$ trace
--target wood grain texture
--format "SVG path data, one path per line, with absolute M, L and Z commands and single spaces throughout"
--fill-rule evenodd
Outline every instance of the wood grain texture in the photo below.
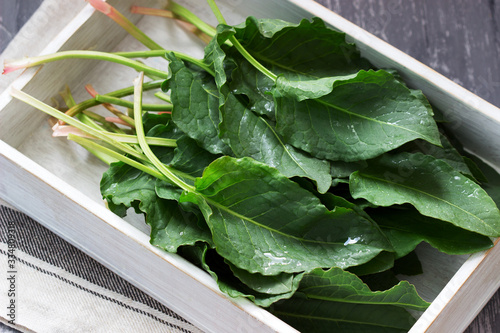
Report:
M 461 1 L 445 0 L 441 1 L 419 0 L 404 1 L 400 0 L 348 0 L 316 0 L 321 4 L 347 19 L 379 37 L 437 71 L 496 106 L 500 106 L 500 1 L 496 0 Z M 500 289 L 471 324 L 465 333 L 487 333 L 500 332 Z
M 39 7 L 43 0 L 16 1 L 8 0 L 0 0 L 0 53 L 4 50 L 9 43 L 24 24 Z

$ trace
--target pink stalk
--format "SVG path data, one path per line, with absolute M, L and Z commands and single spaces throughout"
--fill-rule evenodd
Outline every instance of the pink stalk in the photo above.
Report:
M 134 14 L 138 14 L 147 15 L 157 16 L 169 18 L 174 18 L 176 17 L 171 11 L 162 9 L 151 8 L 147 7 L 137 6 L 133 5 L 135 6 L 131 6 L 130 12 Z
M 57 122 L 52 128 L 53 132 L 52 137 L 68 136 L 69 133 L 77 135 L 81 137 L 93 138 L 94 137 L 90 136 L 81 130 L 73 126 L 65 125 L 61 125 Z
M 131 6 L 131 13 L 138 14 L 156 16 L 167 18 L 172 18 L 176 19 L 179 25 L 186 30 L 191 33 L 195 35 L 199 38 L 204 42 L 208 44 L 211 40 L 211 37 L 206 34 L 201 30 L 194 25 L 188 22 L 178 19 L 179 17 L 171 11 L 162 9 L 153 8 L 137 6 Z
M 117 123 L 125 125 L 133 128 L 134 127 L 134 120 L 121 112 L 121 111 L 116 108 L 110 104 L 108 103 L 102 103 L 103 106 L 112 113 L 120 119 L 120 121 L 119 122 L 108 120 L 106 117 L 106 121 L 114 122 Z M 93 88 L 91 84 L 87 84 L 85 87 L 86 91 L 94 98 L 98 95 L 97 91 Z M 109 117 L 109 119 L 117 119 L 115 118 Z
M 2 73 L 3 74 L 7 74 L 14 71 L 25 68 L 29 66 L 29 62 L 28 59 L 23 59 L 21 60 L 11 61 L 5 60 L 4 63 L 4 67 Z
M 146 35 L 136 26 L 116 9 L 107 3 L 101 0 L 86 0 L 90 5 L 110 18 L 118 24 L 131 35 L 147 47 L 153 50 L 156 49 L 163 49 L 162 47 L 152 40 Z

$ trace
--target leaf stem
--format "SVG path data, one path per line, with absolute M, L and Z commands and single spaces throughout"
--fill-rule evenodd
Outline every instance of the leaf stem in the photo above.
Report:
M 121 52 L 117 52 L 112 54 L 127 58 L 137 58 L 142 57 L 140 58 L 157 57 L 164 57 L 167 52 L 174 54 L 178 58 L 182 60 L 187 61 L 201 68 L 209 73 L 213 76 L 215 75 L 212 69 L 201 60 L 193 57 L 181 52 L 176 51 L 158 50 L 151 50 L 147 51 L 141 51 Z
M 278 76 L 265 67 L 252 56 L 241 44 L 234 35 L 229 36 L 229 40 L 242 56 L 254 66 L 258 70 L 269 78 L 275 82 Z M 223 24 L 227 24 L 223 16 L 214 0 L 207 0 L 208 3 L 217 19 L 219 23 Z
M 190 11 L 186 8 L 178 4 L 173 1 L 169 1 L 169 9 L 177 16 L 181 18 L 185 21 L 192 24 L 208 36 L 212 37 L 216 35 L 216 29 L 203 21 Z
M 106 118 L 89 110 L 84 110 L 82 113 L 91 119 L 96 121 L 101 124 L 104 129 L 111 132 L 122 133 L 124 131 L 115 124 L 106 120 Z
M 222 24 L 227 24 L 227 23 L 221 12 L 218 7 L 214 0 L 207 0 L 208 3 L 218 22 Z
M 165 176 L 156 170 L 149 167 L 143 164 L 114 151 L 103 146 L 93 141 L 73 134 L 69 134 L 68 139 L 76 142 L 88 150 L 94 150 L 105 154 L 115 159 L 123 162 L 131 166 L 149 174 L 157 178 L 162 180 L 169 181 Z
M 140 62 L 115 54 L 104 52 L 80 50 L 76 50 L 72 51 L 62 51 L 52 54 L 26 58 L 12 61 L 6 61 L 5 64 L 3 73 L 6 74 L 12 71 L 19 69 L 37 66 L 42 64 L 65 59 L 91 59 L 108 61 L 124 65 L 139 71 L 141 71 L 158 77 L 164 79 L 168 79 L 168 73 L 146 65 Z
M 73 118 L 44 103 L 25 93 L 19 90 L 12 89 L 10 94 L 14 97 L 40 110 L 53 117 L 63 121 L 68 124 L 77 128 L 88 134 L 104 141 L 118 149 L 135 157 L 141 160 L 148 161 L 146 157 L 130 147 L 109 137 L 104 133 Z
M 182 189 L 189 192 L 194 191 L 194 187 L 187 184 L 179 178 L 165 165 L 160 161 L 152 151 L 146 141 L 142 120 L 142 82 L 145 74 L 141 72 L 135 81 L 134 88 L 134 115 L 137 138 L 138 138 L 139 144 L 144 153 L 151 163 L 166 177 L 176 185 Z
M 105 95 L 96 95 L 96 101 L 103 103 L 107 103 L 121 106 L 129 108 L 134 108 L 134 103 L 130 101 L 118 98 Z M 142 104 L 143 111 L 172 111 L 173 106 L 170 104 Z M 133 121 L 133 119 L 130 120 Z
M 95 9 L 101 12 L 113 20 L 131 35 L 145 46 L 151 49 L 162 49 L 162 47 L 150 38 L 127 18 L 117 10 L 113 7 L 107 3 L 100 0 L 87 0 Z
M 72 107 L 67 111 L 66 110 L 66 115 L 70 116 L 74 116 L 82 111 L 86 109 L 101 104 L 94 98 L 87 100 L 82 102 Z M 135 87 L 131 86 L 105 94 L 107 96 L 118 97 L 124 97 L 133 94 Z M 145 90 L 150 90 L 160 88 L 164 80 L 160 80 L 154 81 L 144 83 L 143 88 Z
M 253 66 L 263 74 L 275 82 L 276 82 L 278 76 L 264 66 L 253 57 L 241 44 L 236 38 L 233 34 L 229 39 L 229 40 L 245 59 L 250 62 Z
M 145 137 L 147 143 L 150 145 L 159 146 L 170 147 L 174 148 L 177 147 L 176 140 L 174 139 L 170 139 L 158 137 L 149 137 Z M 120 142 L 124 143 L 139 144 L 137 137 L 138 136 L 132 135 L 114 133 L 107 133 L 108 136 Z
M 175 14 L 170 10 L 137 6 L 132 6 L 130 10 L 132 13 L 145 15 L 156 16 L 167 18 L 174 19 L 184 28 L 199 38 L 203 41 L 208 44 L 213 36 L 211 36 L 204 32 L 198 27 L 192 23 L 181 17 L 177 14 Z M 201 23 L 205 23 L 197 18 Z M 215 33 L 215 29 L 211 28 Z
M 154 96 L 168 103 L 172 103 L 169 95 L 168 95 L 161 91 L 159 91 L 155 93 Z

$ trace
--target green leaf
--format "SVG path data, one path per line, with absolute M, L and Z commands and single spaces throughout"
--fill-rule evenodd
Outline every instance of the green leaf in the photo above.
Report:
M 275 82 L 264 75 L 250 64 L 233 48 L 222 46 L 230 35 L 234 35 L 248 52 L 261 63 L 277 75 L 283 75 L 290 78 L 314 78 L 355 73 L 361 69 L 368 69 L 372 66 L 365 60 L 361 58 L 359 53 L 355 46 L 345 41 L 345 34 L 328 28 L 320 18 L 314 18 L 310 21 L 304 19 L 298 24 L 291 23 L 275 19 L 257 19 L 250 16 L 244 23 L 233 27 L 223 25 L 219 25 L 217 29 L 218 34 L 206 49 L 206 62 L 214 65 L 217 73 L 216 79 L 220 88 L 225 84 L 227 80 L 231 81 L 231 91 L 236 94 L 245 94 L 250 100 L 249 108 L 258 114 L 264 115 L 269 119 L 274 120 L 274 101 L 269 93 L 273 87 Z M 232 71 L 229 79 L 224 66 L 229 63 L 229 59 L 239 65 Z
M 391 75 L 383 70 L 375 71 L 361 71 L 353 78 L 335 80 L 330 87 L 330 93 L 319 98 L 297 101 L 308 96 L 298 94 L 307 92 L 300 89 L 303 82 L 294 83 L 279 76 L 274 94 L 276 106 L 277 131 L 284 137 L 285 141 L 319 158 L 351 162 L 372 158 L 402 145 L 407 142 L 420 138 L 440 146 L 438 128 L 432 117 L 432 111 Z M 289 88 L 293 85 L 294 89 Z
M 391 155 L 386 154 L 369 162 L 368 168 L 353 173 L 350 178 L 350 190 L 353 198 L 363 198 L 376 205 L 385 206 L 408 203 L 416 207 L 421 214 L 448 222 L 461 228 L 488 236 L 496 237 L 500 236 L 500 213 L 494 202 L 480 186 L 454 169 L 447 163 L 428 155 L 404 153 Z
M 157 125 L 166 125 L 170 123 L 171 121 L 171 115 L 163 113 L 163 114 L 159 113 L 161 114 L 146 112 L 143 115 L 143 124 L 145 133 L 148 133 L 151 129 Z M 174 131 L 178 132 L 178 130 L 175 130 L 172 126 L 171 130 Z
M 237 267 L 230 262 L 226 261 L 229 266 L 236 277 L 248 287 L 260 293 L 267 294 L 283 294 L 288 293 L 290 297 L 298 289 L 299 283 L 302 277 L 303 273 L 295 274 L 285 273 L 281 273 L 277 275 L 265 276 L 258 273 L 250 273 L 247 271 Z
M 365 284 L 354 274 L 344 271 L 339 268 L 335 267 L 328 270 L 317 269 L 305 275 L 298 290 L 309 298 L 313 298 L 332 301 L 360 303 L 369 304 L 391 305 L 399 307 L 421 311 L 425 310 L 429 305 L 429 303 L 420 298 L 417 293 L 414 286 L 406 281 L 402 281 L 397 285 L 390 289 L 385 291 L 372 292 L 369 287 Z
M 379 208 L 367 210 L 368 214 L 376 221 L 389 238 L 393 245 L 398 258 L 402 257 L 413 251 L 420 242 L 424 241 L 440 251 L 452 255 L 457 255 L 468 254 L 485 250 L 494 246 L 489 237 L 457 227 L 449 223 L 419 214 L 415 209 L 401 209 Z
M 215 251 L 209 249 L 205 243 L 197 246 L 182 247 L 180 254 L 196 264 L 208 272 L 214 279 L 217 283 L 221 291 L 234 298 L 242 297 L 250 299 L 257 305 L 267 307 L 277 301 L 289 298 L 294 294 L 297 289 L 303 274 L 283 274 L 278 277 L 272 276 L 265 276 L 258 274 L 251 274 L 239 269 L 219 256 Z M 263 286 L 260 289 L 268 292 L 258 292 L 259 286 Z M 248 286 L 245 282 L 256 288 L 254 289 Z M 273 293 L 273 291 L 284 291 L 281 293 Z M 238 279 L 238 277 L 244 280 Z
M 405 145 L 400 150 L 412 153 L 420 152 L 427 155 L 430 155 L 447 163 L 455 169 L 465 175 L 473 176 L 467 164 L 464 159 L 456 149 L 455 149 L 447 138 L 447 137 L 441 134 L 441 139 L 442 147 L 437 146 L 429 143 L 423 140 L 416 140 Z
M 221 155 L 213 155 L 199 146 L 196 141 L 184 135 L 176 141 L 177 145 L 174 152 L 174 155 L 170 164 L 175 169 L 193 176 L 201 176 L 204 168 Z
M 281 174 L 275 169 L 249 158 L 236 159 L 229 157 L 221 157 L 206 168 L 202 177 L 197 179 L 195 183 L 196 192 L 184 193 L 180 200 L 194 202 L 200 207 L 211 230 L 218 253 L 238 267 L 253 273 L 260 273 L 264 275 L 274 275 L 284 272 L 291 273 L 311 270 L 317 267 L 347 267 L 361 264 L 368 261 L 383 250 L 391 250 L 390 246 L 376 225 L 360 216 L 350 209 L 339 207 L 333 211 L 328 211 L 315 196 Z
M 279 302 L 271 307 L 271 312 L 298 329 L 309 332 L 407 332 L 416 321 L 405 309 L 425 310 L 429 304 L 420 298 L 412 285 L 404 280 L 389 290 L 374 292 L 355 275 L 337 268 L 333 268 L 327 271 L 317 269 L 304 276 L 295 296 L 291 299 Z
M 119 207 L 134 207 L 138 212 L 142 212 L 146 217 L 146 223 L 151 226 L 151 244 L 170 252 L 176 252 L 178 247 L 201 241 L 212 243 L 210 232 L 205 224 L 199 225 L 197 216 L 181 209 L 176 201 L 161 199 L 156 193 L 157 179 L 122 162 L 112 163 L 110 168 L 105 172 L 101 181 L 101 191 L 103 198 Z M 171 187 L 168 183 L 163 186 Z
M 234 27 L 236 37 L 247 51 L 260 62 L 276 74 L 284 74 L 288 77 L 306 77 L 313 78 L 344 75 L 354 73 L 362 69 L 367 69 L 371 67 L 367 61 L 361 58 L 359 52 L 354 45 L 345 41 L 345 34 L 328 28 L 320 18 L 314 18 L 310 21 L 305 19 L 296 24 L 274 19 L 257 19 L 253 17 L 248 17 L 245 23 Z
M 222 108 L 222 122 L 220 126 L 222 139 L 226 139 L 236 157 L 251 157 L 258 161 L 266 164 L 277 169 L 284 175 L 289 178 L 297 176 L 302 177 L 306 177 L 314 181 L 317 185 L 319 191 L 323 193 L 330 188 L 332 181 L 330 174 L 330 162 L 317 159 L 283 142 L 281 138 L 276 132 L 272 123 L 257 115 L 244 106 L 245 105 L 233 95 L 228 95 L 227 99 Z
M 254 113 L 265 117 L 270 120 L 275 120 L 275 114 L 274 99 L 271 93 L 271 90 L 274 86 L 274 81 L 264 75 L 243 58 L 238 52 L 232 51 L 233 52 L 228 52 L 230 57 L 237 65 L 231 73 L 231 78 L 230 89 L 232 94 L 237 95 L 244 95 L 248 98 L 249 102 L 247 106 Z
M 184 62 L 178 59 L 171 53 L 166 56 L 170 60 L 169 67 L 171 74 L 171 78 L 165 83 L 164 90 L 170 89 L 170 96 L 173 104 L 172 119 L 181 130 L 194 140 L 202 147 L 213 154 L 222 154 L 231 155 L 231 150 L 219 137 L 219 132 L 218 127 L 220 122 L 219 107 L 219 94 L 213 77 L 201 70 L 193 69 L 187 67 Z

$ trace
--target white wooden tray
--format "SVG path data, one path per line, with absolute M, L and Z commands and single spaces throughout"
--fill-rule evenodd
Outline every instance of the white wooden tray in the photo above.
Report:
M 66 140 L 50 138 L 51 130 L 43 114 L 10 97 L 8 88 L 0 97 L 0 197 L 32 217 L 204 330 L 216 332 L 291 332 L 296 331 L 264 310 L 245 300 L 230 299 L 219 292 L 215 282 L 207 274 L 176 255 L 166 253 L 150 245 L 147 226 L 138 218 L 121 219 L 105 208 L 99 193 L 100 174 L 106 168 L 82 148 Z M 229 23 L 239 23 L 248 15 L 279 18 L 295 22 L 304 17 L 318 16 L 337 29 L 346 32 L 350 41 L 355 42 L 363 55 L 378 67 L 397 69 L 410 86 L 423 90 L 431 102 L 445 113 L 455 134 L 465 142 L 469 150 L 484 158 L 496 167 L 500 166 L 500 110 L 405 54 L 314 2 L 309 0 L 241 1 L 217 0 Z M 433 303 L 412 328 L 411 332 L 459 332 L 464 330 L 499 286 L 500 246 L 469 257 L 443 255 L 426 245 L 418 248 L 426 274 L 411 279 L 423 297 Z M 107 92 L 124 86 L 123 81 L 131 84 L 136 72 L 116 65 L 92 61 L 65 60 L 25 71 L 12 85 L 48 103 L 68 84 L 79 101 L 86 98 L 82 88 L 87 83 L 93 84 L 98 91 Z M 111 20 L 87 5 L 44 50 L 44 54 L 73 49 L 88 49 L 110 51 L 132 51 L 138 44 Z M 203 44 L 170 21 L 163 19 L 128 15 L 141 29 L 166 48 L 201 56 Z M 215 24 L 215 19 L 205 3 L 195 0 L 178 1 L 204 19 Z M 108 1 L 123 13 L 127 13 L 134 0 Z M 157 2 L 141 0 L 141 5 L 157 6 Z M 113 83 L 117 78 L 122 82 L 118 87 Z

